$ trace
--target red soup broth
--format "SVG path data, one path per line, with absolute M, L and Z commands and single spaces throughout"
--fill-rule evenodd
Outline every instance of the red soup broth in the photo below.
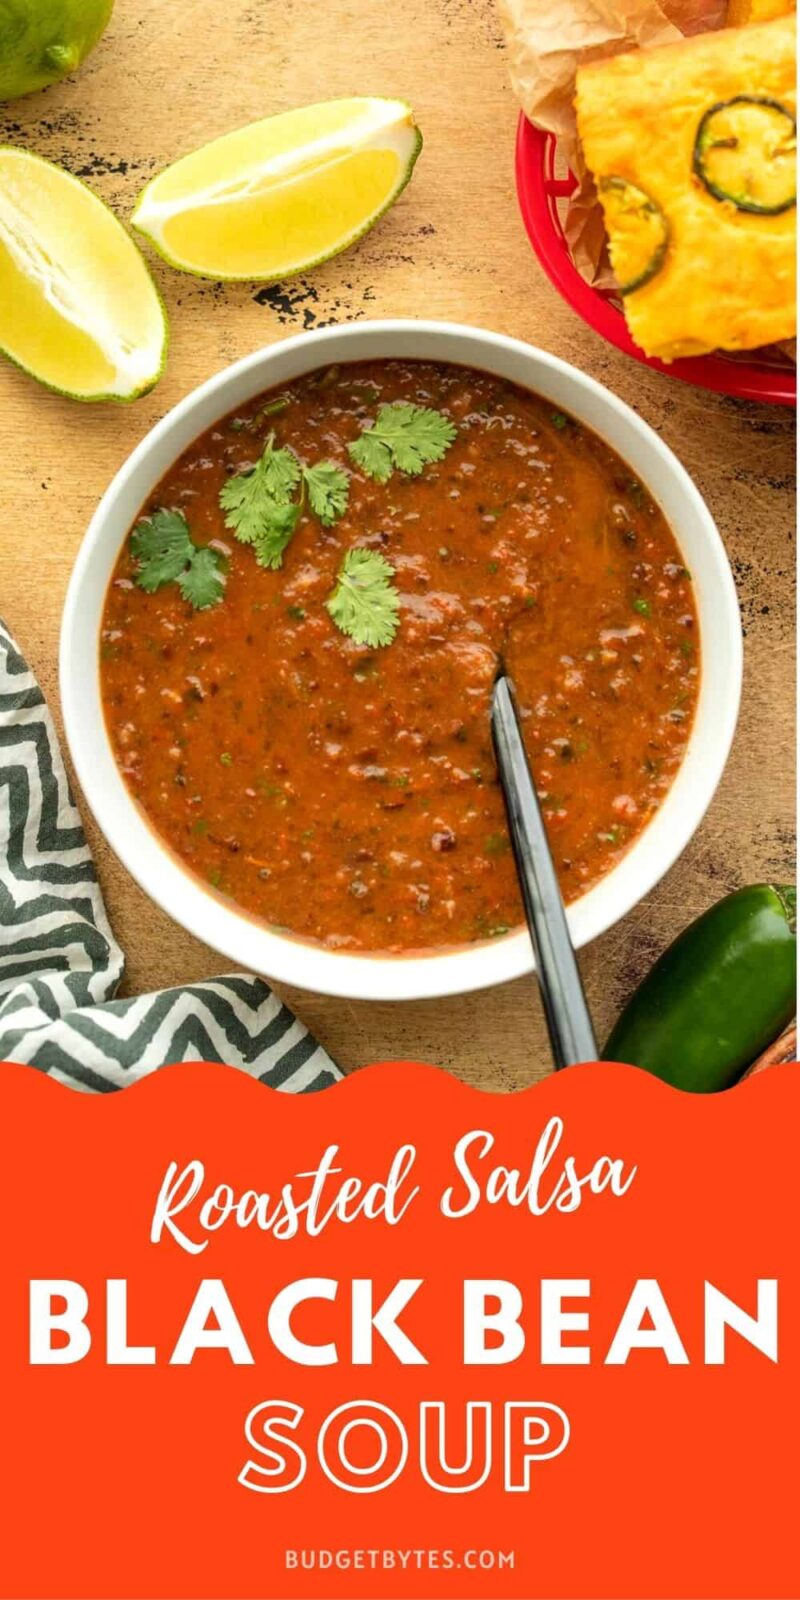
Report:
M 222 552 L 228 569 L 222 604 L 194 611 L 173 583 L 147 594 L 135 581 L 137 568 L 127 541 L 108 590 L 102 624 L 101 683 L 108 730 L 123 778 L 154 830 L 193 874 L 244 911 L 279 930 L 338 950 L 397 954 L 457 947 L 504 935 L 523 919 L 491 743 L 488 711 L 499 649 L 515 682 L 526 742 L 564 897 L 572 902 L 608 873 L 648 823 L 669 789 L 686 751 L 701 675 L 692 580 L 663 514 L 623 461 L 589 430 L 536 395 L 481 371 L 439 363 L 387 361 L 347 365 L 302 377 L 274 397 L 263 394 L 203 434 L 169 470 L 141 511 L 181 509 L 195 541 Z M 331 460 L 351 476 L 348 510 L 328 529 L 306 509 L 277 571 L 263 568 L 226 526 L 218 495 L 228 476 L 254 465 L 271 433 L 303 461 Z M 455 441 L 441 462 L 381 484 L 354 466 L 347 450 L 382 404 L 400 401 L 436 408 L 458 425 Z M 380 550 L 391 563 L 400 600 L 399 628 L 391 645 L 369 650 L 342 634 L 325 610 L 344 556 L 354 544 Z

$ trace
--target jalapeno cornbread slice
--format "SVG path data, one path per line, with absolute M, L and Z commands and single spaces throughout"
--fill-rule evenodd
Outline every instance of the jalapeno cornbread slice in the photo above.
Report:
M 796 18 L 784 17 L 766 23 L 705 34 L 652 50 L 631 52 L 580 69 L 577 79 L 578 126 L 587 165 L 595 177 L 609 239 L 610 253 L 630 332 L 646 354 L 668 361 L 717 349 L 744 350 L 795 336 L 796 134 Z

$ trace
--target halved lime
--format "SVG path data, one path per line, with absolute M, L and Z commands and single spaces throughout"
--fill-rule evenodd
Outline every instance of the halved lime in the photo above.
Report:
M 82 400 L 133 400 L 153 387 L 163 370 L 167 343 L 167 323 L 163 305 L 139 250 L 115 216 L 85 185 L 58 166 L 16 147 L 0 147 L 0 351 L 48 387 Z
M 349 98 L 306 107 L 248 125 L 214 141 L 168 167 L 147 185 L 137 204 L 132 223 L 174 267 L 208 278 L 272 281 L 303 271 L 337 254 L 365 233 L 398 196 L 410 177 L 423 140 L 408 106 L 401 101 L 372 98 Z

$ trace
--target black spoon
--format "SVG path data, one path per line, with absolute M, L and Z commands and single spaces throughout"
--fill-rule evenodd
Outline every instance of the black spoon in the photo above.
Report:
M 506 805 L 508 823 L 538 975 L 555 1069 L 579 1062 L 597 1060 L 597 1046 L 537 796 L 525 752 L 512 685 L 501 663 L 493 688 L 491 722 L 496 758 Z

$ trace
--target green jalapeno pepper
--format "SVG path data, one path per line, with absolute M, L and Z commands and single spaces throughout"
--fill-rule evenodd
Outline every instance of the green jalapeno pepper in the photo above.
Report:
M 642 287 L 656 275 L 664 263 L 669 241 L 669 227 L 665 214 L 651 196 L 634 183 L 620 176 L 612 175 L 600 179 L 598 187 L 601 197 L 611 245 L 612 260 L 621 296 L 625 296 Z
M 796 121 L 791 112 L 778 101 L 767 97 L 740 95 L 709 107 L 698 125 L 693 154 L 693 169 L 711 195 L 718 200 L 730 202 L 740 211 L 764 215 L 777 215 L 796 205 Z
M 694 1092 L 714 1092 L 730 1086 L 787 1025 L 796 1014 L 796 889 L 763 884 L 740 889 L 710 908 L 667 949 L 638 988 L 613 1029 L 601 1057 L 639 1066 L 677 1087 Z

